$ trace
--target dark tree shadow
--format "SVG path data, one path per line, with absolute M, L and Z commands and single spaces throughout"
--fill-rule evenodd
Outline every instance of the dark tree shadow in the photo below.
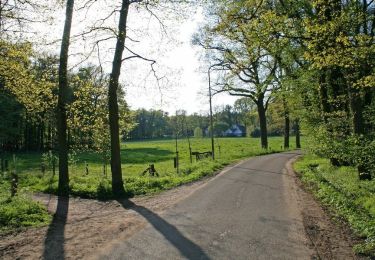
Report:
M 196 244 L 187 238 L 175 227 L 166 221 L 157 214 L 146 208 L 135 204 L 128 200 L 117 200 L 125 209 L 130 209 L 135 211 L 141 215 L 161 234 L 185 257 L 188 259 L 210 259 L 202 249 Z
M 44 244 L 44 248 L 43 259 L 49 260 L 56 259 L 64 259 L 65 257 L 64 247 L 65 241 L 64 235 L 65 231 L 65 226 L 67 222 L 68 211 L 69 207 L 69 197 L 58 197 L 57 208 L 47 232 Z

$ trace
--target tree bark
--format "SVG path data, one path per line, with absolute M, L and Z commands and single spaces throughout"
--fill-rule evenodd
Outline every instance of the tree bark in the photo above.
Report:
M 325 72 L 321 72 L 320 78 L 319 81 L 320 86 L 319 87 L 320 101 L 321 109 L 323 113 L 324 122 L 327 124 L 328 122 L 328 115 L 330 112 L 330 106 L 328 102 L 328 94 L 326 77 Z
M 284 115 L 284 149 L 288 149 L 289 147 L 290 128 L 290 120 L 289 111 L 286 99 L 285 100 L 285 96 L 283 99 Z
M 351 106 L 353 117 L 353 125 L 354 133 L 358 135 L 362 134 L 364 133 L 363 104 L 359 91 L 358 91 L 354 89 L 351 92 Z
M 119 113 L 117 93 L 118 88 L 122 62 L 122 57 L 125 46 L 126 32 L 127 18 L 130 4 L 128 0 L 122 0 L 122 6 L 120 12 L 120 16 L 118 28 L 118 34 L 115 52 L 113 60 L 112 71 L 110 77 L 108 96 L 109 122 L 110 126 L 111 148 L 111 162 L 112 184 L 112 190 L 113 194 L 117 196 L 125 193 L 124 187 L 124 183 L 122 178 L 121 159 L 120 153 L 119 126 Z
M 299 149 L 301 148 L 300 135 L 300 123 L 299 119 L 296 119 L 295 122 L 295 130 L 296 144 L 296 148 Z
M 66 7 L 66 16 L 62 40 L 61 50 L 60 55 L 59 72 L 59 90 L 58 94 L 57 117 L 58 140 L 59 154 L 59 174 L 58 193 L 61 195 L 67 195 L 69 192 L 69 182 L 68 159 L 68 153 L 67 130 L 67 120 L 66 109 L 68 86 L 67 70 L 71 28 L 73 15 L 74 0 L 67 0 Z
M 328 93 L 327 72 L 325 71 L 321 71 L 321 73 L 319 81 L 319 85 L 320 103 L 322 112 L 322 116 L 324 120 L 326 127 L 327 131 L 332 134 L 333 130 L 332 125 L 329 124 L 329 118 L 331 111 L 331 107 L 328 101 L 329 100 Z M 336 158 L 329 158 L 332 165 L 335 166 L 339 166 L 340 164 L 338 159 Z
M 263 102 L 263 98 L 259 98 L 257 102 L 257 107 L 260 124 L 261 143 L 261 147 L 264 149 L 268 149 L 267 127 L 266 110 Z

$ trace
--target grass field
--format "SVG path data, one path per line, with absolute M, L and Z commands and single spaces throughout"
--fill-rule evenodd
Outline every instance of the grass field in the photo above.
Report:
M 353 167 L 335 167 L 331 166 L 328 160 L 311 155 L 307 155 L 303 158 L 295 163 L 295 168 L 300 174 L 302 180 L 312 191 L 315 195 L 324 205 L 328 206 L 337 217 L 343 219 L 349 223 L 353 231 L 359 236 L 365 239 L 364 243 L 356 245 L 354 249 L 356 253 L 361 253 L 375 257 L 375 181 L 359 181 L 357 170 Z
M 175 146 L 175 140 L 170 140 L 127 142 L 122 144 L 121 151 L 123 176 L 126 191 L 128 196 L 149 194 L 172 188 L 210 175 L 227 165 L 241 159 L 252 156 L 281 151 L 283 141 L 283 137 L 271 137 L 269 141 L 269 150 L 260 149 L 260 140 L 253 138 L 221 138 L 215 141 L 216 157 L 214 161 L 209 158 L 196 162 L 195 157 L 190 164 L 188 144 L 186 139 L 179 140 L 178 144 L 180 168 L 178 174 L 174 168 Z M 50 220 L 44 208 L 27 198 L 31 193 L 36 192 L 57 193 L 57 171 L 54 177 L 49 166 L 43 176 L 41 171 L 42 153 L 18 153 L 17 158 L 17 170 L 19 177 L 19 195 L 16 199 L 10 200 L 9 173 L 0 177 L 0 225 L 6 227 L 26 226 L 43 224 Z M 71 195 L 85 198 L 106 199 L 112 199 L 110 170 L 108 165 L 108 176 L 103 176 L 103 165 L 100 155 L 88 152 L 77 154 L 70 165 L 70 179 Z M 211 150 L 211 140 L 206 138 L 200 139 L 192 138 L 191 142 L 193 151 L 205 152 Z M 141 176 L 142 172 L 147 168 L 149 164 L 154 164 L 160 177 L 154 177 L 147 175 Z M 89 172 L 87 175 L 85 167 L 87 162 Z M 22 214 L 26 216 L 25 219 L 17 217 Z M 27 215 L 35 217 L 28 220 Z M 10 169 L 14 168 L 11 162 Z M 34 218 L 39 214 L 40 218 Z M 11 155 L 7 157 L 11 160 Z
M 270 149 L 266 151 L 260 148 L 259 139 L 249 138 L 224 138 L 215 140 L 216 160 L 206 159 L 197 162 L 193 157 L 193 163 L 190 163 L 188 144 L 186 139 L 179 140 L 178 144 L 180 168 L 179 174 L 175 171 L 173 159 L 175 155 L 175 140 L 169 140 L 128 142 L 122 144 L 121 152 L 123 176 L 128 196 L 146 194 L 173 187 L 194 180 L 211 173 L 236 160 L 251 156 L 279 151 L 281 151 L 282 137 L 270 138 Z M 99 198 L 106 199 L 110 194 L 110 177 L 103 176 L 103 163 L 99 154 L 85 152 L 78 154 L 70 165 L 70 178 L 71 194 L 88 198 Z M 55 193 L 57 186 L 57 174 L 53 179 L 50 166 L 43 177 L 41 170 L 42 156 L 39 152 L 17 154 L 17 170 L 19 174 L 21 188 L 31 191 L 48 192 Z M 210 139 L 191 139 L 192 151 L 211 151 Z M 160 176 L 159 177 L 139 176 L 150 164 L 154 164 Z M 89 174 L 86 175 L 85 164 L 88 163 Z M 220 152 L 217 150 L 220 144 Z M 108 171 L 110 176 L 109 164 Z

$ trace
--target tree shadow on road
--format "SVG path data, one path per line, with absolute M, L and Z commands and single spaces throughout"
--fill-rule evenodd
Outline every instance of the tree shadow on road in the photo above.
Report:
M 185 237 L 177 228 L 166 221 L 157 214 L 146 208 L 142 206 L 137 205 L 129 200 L 117 200 L 125 209 L 130 209 L 135 211 L 145 218 L 150 224 L 172 244 L 182 255 L 188 259 L 210 259 L 203 250 L 196 244 L 192 241 Z
M 67 219 L 69 207 L 69 197 L 58 197 L 57 206 L 56 211 L 53 217 L 53 219 L 48 229 L 44 243 L 44 248 L 43 259 L 49 260 L 56 259 L 65 259 L 65 253 L 64 248 L 65 240 L 64 236 L 65 232 L 65 226 L 67 222 Z

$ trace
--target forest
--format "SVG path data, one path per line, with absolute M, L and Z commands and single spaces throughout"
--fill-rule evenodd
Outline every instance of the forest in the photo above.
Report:
M 96 198 L 101 194 L 106 198 L 126 197 L 158 190 L 158 185 L 169 188 L 197 179 L 234 161 L 251 155 L 277 152 L 301 147 L 301 137 L 306 140 L 307 161 L 300 162 L 299 169 L 312 172 L 316 170 L 315 160 L 326 165 L 328 171 L 348 168 L 356 176 L 354 181 L 366 187 L 366 199 L 357 202 L 369 211 L 368 216 L 374 216 L 373 180 L 375 172 L 375 2 L 371 0 L 190 0 L 177 1 L 149 0 L 123 0 L 112 3 L 98 0 L 66 1 L 7 0 L 0 2 L 0 130 L 1 188 L 15 190 L 18 185 L 11 180 L 19 180 L 19 186 L 30 186 L 33 190 L 66 196 L 71 195 Z M 135 48 L 142 33 L 131 29 L 131 19 L 141 12 L 157 17 L 164 31 L 168 31 L 158 14 L 164 13 L 182 20 L 198 9 L 202 10 L 203 20 L 191 38 L 191 45 L 198 49 L 202 68 L 208 75 L 209 93 L 204 89 L 208 100 L 223 92 L 239 98 L 234 104 L 214 107 L 204 113 L 189 114 L 180 108 L 173 115 L 161 109 L 132 109 L 127 102 L 127 85 L 131 81 L 126 64 L 149 70 L 159 84 L 164 79 L 157 76 L 156 60 L 145 56 Z M 139 176 L 130 178 L 148 163 L 158 163 L 158 159 L 171 161 L 165 169 L 163 184 L 145 184 Z M 53 22 L 47 14 L 58 9 L 64 27 L 55 43 L 41 43 L 36 25 L 47 27 Z M 183 165 L 191 159 L 190 138 L 201 151 L 227 149 L 229 155 L 218 156 L 208 165 Z M 178 163 L 177 139 L 188 140 L 190 153 L 181 155 L 187 161 L 181 163 L 185 177 L 178 176 L 170 182 L 166 180 L 173 175 L 172 160 Z M 240 125 L 244 130 L 242 141 L 223 138 L 225 131 L 234 125 Z M 89 163 L 95 166 L 99 176 L 87 181 L 77 177 L 77 172 L 87 171 Z M 375 232 L 373 225 L 365 235 L 371 238 L 365 248 L 357 249 L 362 252 L 373 252 Z M 91 23 L 77 33 L 80 20 L 74 13 L 86 14 Z M 137 163 L 136 152 L 142 158 L 150 157 L 134 173 L 126 164 Z M 90 46 L 87 55 L 77 54 L 72 45 Z M 53 175 L 51 179 L 43 174 L 53 163 Z M 109 179 L 102 180 L 102 168 L 105 174 L 109 163 Z M 148 149 L 160 149 L 168 152 L 156 154 Z M 6 199 L 1 204 L 10 205 L 11 200 Z M 161 138 L 170 142 L 167 149 Z M 36 173 L 42 166 L 43 177 Z M 233 151 L 235 146 L 244 153 Z M 255 145 L 252 138 L 260 138 Z M 143 141 L 139 147 L 135 141 Z M 97 15 L 103 10 L 104 17 Z
M 210 137 L 211 130 L 209 113 L 205 114 L 194 113 L 190 115 L 184 110 L 178 110 L 175 114 L 171 115 L 167 112 L 160 110 L 152 110 L 140 109 L 132 112 L 134 125 L 132 129 L 127 132 L 122 136 L 123 140 L 136 140 L 149 139 L 172 138 L 177 131 L 178 137 Z M 256 109 L 251 100 L 247 97 L 238 99 L 233 106 L 228 105 L 215 107 L 213 113 L 213 133 L 215 137 L 233 136 L 225 133 L 229 129 L 235 124 L 243 128 L 241 136 L 256 137 L 260 137 L 260 131 L 259 122 Z M 267 136 L 284 136 L 284 113 L 282 109 L 282 105 L 276 101 L 271 104 L 266 116 L 269 126 Z M 294 121 L 290 126 L 289 133 L 295 135 L 299 125 Z M 289 134 L 284 142 L 289 146 Z M 301 134 L 298 131 L 297 135 Z

